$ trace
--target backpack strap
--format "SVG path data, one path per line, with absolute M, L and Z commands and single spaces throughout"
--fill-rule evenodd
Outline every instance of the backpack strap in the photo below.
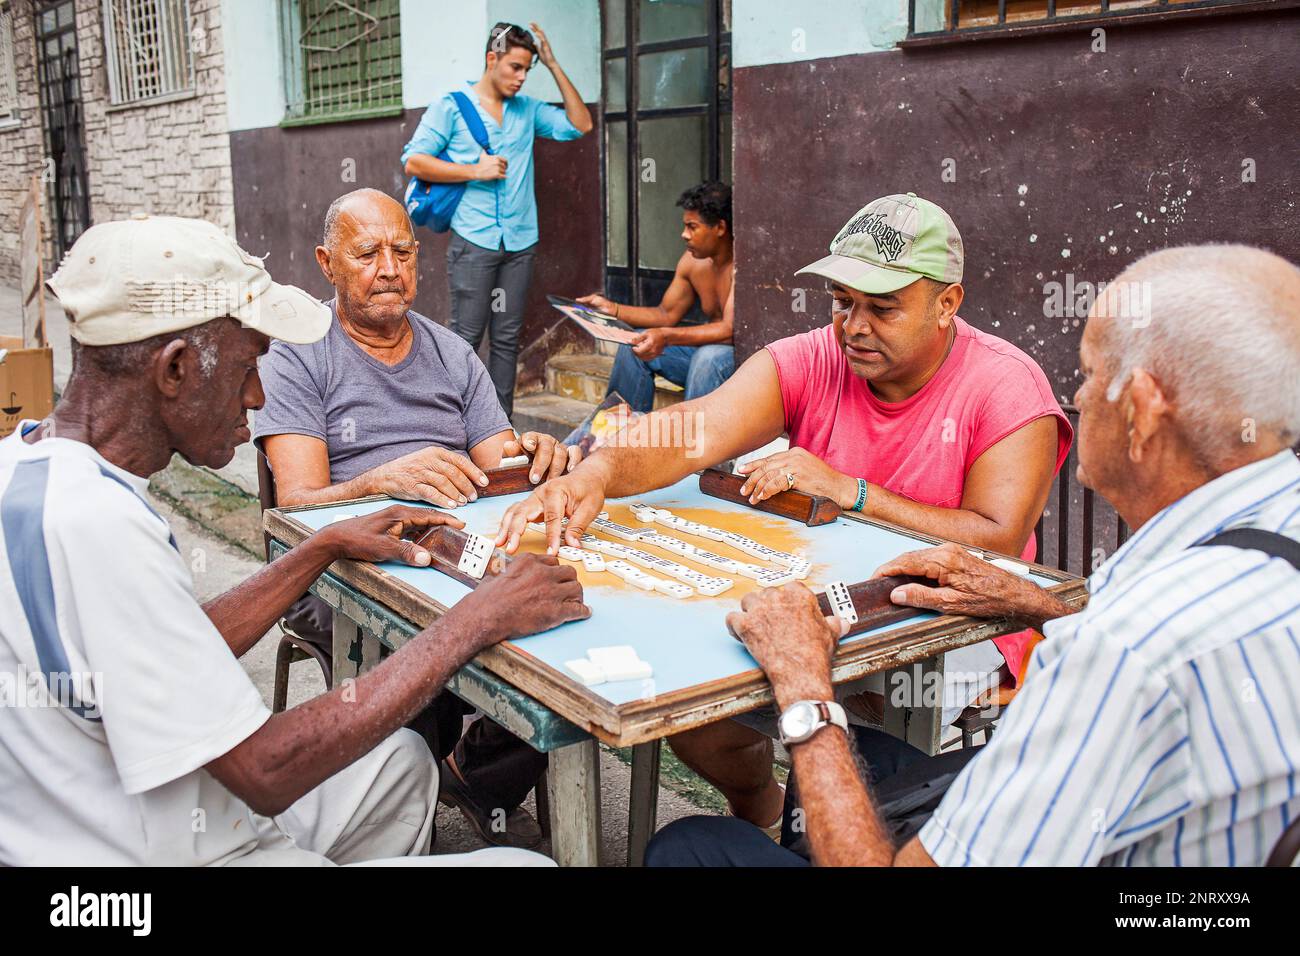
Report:
M 455 99 L 471 135 L 480 147 L 489 154 L 493 153 L 487 131 L 477 110 L 466 94 L 458 91 L 452 93 L 453 98 Z
M 1214 546 L 1228 546 L 1259 551 L 1274 557 L 1280 558 L 1290 563 L 1296 570 L 1300 572 L 1300 542 L 1280 533 L 1254 528 L 1236 528 L 1221 533 L 1197 546 L 1203 547 Z

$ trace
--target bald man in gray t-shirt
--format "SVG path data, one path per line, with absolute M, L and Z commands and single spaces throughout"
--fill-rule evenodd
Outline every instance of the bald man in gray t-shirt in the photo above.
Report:
M 533 482 L 565 473 L 580 456 L 544 434 L 514 434 L 483 365 L 461 338 L 409 309 L 416 293 L 418 245 L 403 205 L 376 189 L 360 189 L 335 199 L 326 215 L 323 242 L 315 248 L 316 261 L 337 295 L 330 305 L 334 320 L 326 338 L 309 346 L 274 346 L 259 364 L 266 404 L 255 413 L 254 436 L 270 462 L 280 506 L 320 504 L 379 494 L 453 508 L 475 499 L 485 471 L 522 452 L 533 456 Z M 519 805 L 546 765 L 546 758 L 488 719 L 479 720 L 461 737 L 462 716 L 470 709 L 444 690 L 412 726 L 423 734 L 440 762 L 440 801 L 458 806 L 488 843 L 530 848 L 541 841 L 540 829 Z M 293 630 L 330 653 L 332 613 L 319 599 L 306 597 L 287 620 Z M 506 812 L 505 832 L 492 825 Z
M 499 465 L 503 451 L 514 452 L 519 444 L 481 361 L 460 337 L 415 312 L 406 313 L 412 337 L 406 356 L 389 366 L 357 344 L 336 318 L 325 338 L 308 346 L 276 342 L 259 364 L 266 404 L 255 413 L 254 438 L 267 454 L 277 479 L 278 503 L 284 505 L 385 493 L 453 508 L 481 470 Z M 461 736 L 462 719 L 472 709 L 444 690 L 412 726 L 424 735 L 442 766 L 441 800 L 457 805 L 486 841 L 531 847 L 540 840 L 540 831 L 519 805 L 545 769 L 546 757 L 484 717 Z M 330 653 L 332 610 L 310 594 L 299 601 L 285 618 L 291 630 Z M 497 833 L 490 826 L 493 809 L 507 810 L 507 833 Z M 523 436 L 531 445 L 541 436 Z
M 474 460 L 481 444 L 491 439 L 511 440 L 515 438 L 484 365 L 461 337 L 413 311 L 406 313 L 412 334 L 409 352 L 392 366 L 364 351 L 335 320 L 325 338 L 306 346 L 276 341 L 259 367 L 267 402 L 255 415 L 254 435 L 258 442 L 275 435 L 305 435 L 324 441 L 331 486 L 350 482 L 367 473 L 380 472 L 371 479 L 375 485 L 382 483 L 382 467 L 399 458 L 434 446 Z M 427 500 L 440 505 L 450 504 L 431 492 Z

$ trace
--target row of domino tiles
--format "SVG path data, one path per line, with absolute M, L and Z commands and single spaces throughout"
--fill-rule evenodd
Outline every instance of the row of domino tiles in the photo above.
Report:
M 654 509 L 639 503 L 629 506 L 640 522 L 660 524 L 699 537 L 723 542 L 751 556 L 769 560 L 781 566 L 777 569 L 724 557 L 652 528 L 632 528 L 612 522 L 604 511 L 594 520 L 582 540 L 582 547 L 562 546 L 558 553 L 562 559 L 582 563 L 588 571 L 610 571 L 634 586 L 682 599 L 692 596 L 695 590 L 708 596 L 720 595 L 735 583 L 731 578 L 703 574 L 682 564 L 659 557 L 631 546 L 603 539 L 590 532 L 599 531 L 629 541 L 642 542 L 677 554 L 716 570 L 752 578 L 760 587 L 775 587 L 808 577 L 810 563 L 803 557 L 769 548 L 744 536 L 682 519 L 666 509 Z M 677 580 L 666 580 L 641 569 L 657 570 Z M 529 528 L 544 533 L 544 524 L 531 522 Z M 617 559 L 607 563 L 601 554 Z

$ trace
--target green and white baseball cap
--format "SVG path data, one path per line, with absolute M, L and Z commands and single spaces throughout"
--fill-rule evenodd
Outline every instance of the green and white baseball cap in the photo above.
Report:
M 939 206 L 912 193 L 884 196 L 861 208 L 839 231 L 830 245 L 831 254 L 799 270 L 797 274 L 816 274 L 861 292 L 883 295 L 897 291 L 924 277 L 948 284 L 962 281 L 964 262 L 963 244 L 956 226 L 950 216 Z

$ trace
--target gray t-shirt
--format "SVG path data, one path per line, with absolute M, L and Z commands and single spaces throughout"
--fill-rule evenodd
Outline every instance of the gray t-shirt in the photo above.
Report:
M 339 483 L 402 456 L 434 445 L 464 454 L 482 440 L 511 428 L 483 363 L 459 336 L 414 311 L 406 313 L 414 334 L 410 353 L 398 364 L 389 366 L 375 359 L 350 339 L 335 317 L 325 338 L 305 346 L 274 341 L 259 367 L 266 405 L 254 413 L 254 440 L 277 434 L 302 434 L 325 440 L 328 451 L 331 483 Z M 335 302 L 327 303 L 334 314 Z

